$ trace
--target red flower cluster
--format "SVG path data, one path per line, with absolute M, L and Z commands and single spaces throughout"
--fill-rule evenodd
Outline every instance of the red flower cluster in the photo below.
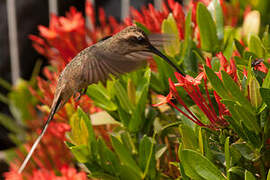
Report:
M 179 36 L 182 40 L 184 37 L 184 33 L 185 15 L 181 5 L 173 0 L 168 0 L 168 7 L 165 2 L 162 2 L 162 11 L 159 11 L 154 8 L 152 4 L 148 4 L 148 8 L 144 7 L 142 7 L 142 13 L 141 13 L 137 10 L 133 8 L 131 8 L 131 14 L 135 21 L 136 21 L 142 24 L 148 28 L 151 32 L 161 32 L 161 25 L 164 19 L 166 19 L 170 11 L 173 15 L 176 21 L 177 27 L 178 25 Z
M 22 174 L 17 174 L 19 173 L 15 171 L 11 171 L 4 174 L 6 180 L 22 180 L 26 178 L 30 180 L 86 180 L 87 178 L 86 173 L 84 172 L 77 172 L 77 170 L 75 168 L 67 166 L 68 165 L 63 165 L 60 169 L 59 175 L 56 176 L 56 174 L 54 171 L 45 169 L 42 168 L 38 170 L 34 170 L 32 175 L 23 176 Z
M 218 105 L 219 114 L 217 114 L 213 106 L 212 99 L 211 101 L 210 95 L 207 84 L 207 78 L 205 72 L 201 72 L 196 78 L 194 78 L 188 75 L 184 76 L 176 72 L 175 76 L 178 82 L 174 84 L 171 79 L 169 79 L 170 91 L 166 98 L 164 98 L 162 102 L 153 106 L 158 106 L 163 104 L 168 103 L 180 112 L 189 119 L 198 125 L 203 127 L 207 127 L 213 129 L 217 129 L 221 127 L 227 126 L 228 124 L 224 118 L 224 116 L 230 116 L 229 112 L 226 108 L 224 104 L 221 103 L 220 98 L 214 90 L 213 94 Z M 176 87 L 183 87 L 189 96 L 209 120 L 209 123 L 204 123 L 190 110 L 181 97 L 177 91 Z M 233 78 L 236 83 L 239 83 L 236 72 L 236 67 L 235 63 L 233 59 L 230 60 L 230 65 L 222 53 L 218 53 L 217 56 L 220 61 L 220 69 L 216 73 L 221 80 L 221 69 L 227 73 Z M 204 89 L 206 93 L 206 97 L 204 97 L 199 86 L 203 78 L 204 82 Z M 185 112 L 177 106 L 171 101 L 173 97 L 176 98 L 177 102 L 187 111 Z M 211 64 L 211 60 L 207 57 L 206 64 L 208 67 L 212 68 Z

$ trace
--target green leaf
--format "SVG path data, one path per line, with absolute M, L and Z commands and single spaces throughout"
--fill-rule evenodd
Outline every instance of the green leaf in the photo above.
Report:
M 270 180 L 270 168 L 268 171 L 267 180 Z
M 97 143 L 95 134 L 92 126 L 91 121 L 88 115 L 79 107 L 77 111 L 78 111 L 78 115 L 81 120 L 83 120 L 87 128 L 88 140 L 88 146 L 90 153 L 90 154 L 95 160 L 97 153 Z M 82 134 L 81 133 L 81 138 L 85 136 L 86 133 Z
M 164 49 L 167 55 L 173 57 L 178 54 L 179 54 L 180 50 L 180 42 L 178 30 L 176 22 L 172 14 L 170 13 L 167 18 L 162 23 L 162 33 L 172 35 L 173 37 L 171 41 L 169 42 L 165 42 L 164 45 Z
M 99 111 L 101 112 L 94 113 L 90 115 L 91 122 L 93 126 L 107 125 L 112 124 L 119 124 L 117 125 L 121 124 L 112 117 L 105 111 Z
M 162 156 L 167 150 L 167 146 L 166 145 L 162 145 L 164 146 L 162 147 L 156 151 L 155 155 L 155 159 L 157 160 L 162 157 Z
M 102 172 L 100 172 L 94 171 L 96 172 L 91 172 L 89 176 L 94 178 L 94 179 L 98 178 L 96 179 L 112 180 L 119 180 L 119 178 L 117 177 L 111 176 L 110 174 Z
M 238 111 L 240 118 L 247 128 L 251 131 L 253 131 L 257 133 L 257 135 L 260 131 L 259 125 L 258 125 L 256 116 L 249 111 L 243 106 L 241 106 L 237 104 L 235 104 L 235 107 L 234 105 L 236 111 Z
M 0 124 L 10 131 L 14 133 L 22 133 L 23 131 L 21 127 L 19 127 L 15 120 L 6 115 L 7 114 L 0 113 Z
M 256 180 L 256 179 L 252 174 L 252 173 L 247 170 L 245 170 L 245 180 Z
M 192 128 L 186 125 L 182 124 L 179 126 L 179 130 L 181 137 L 181 142 L 183 143 L 183 147 L 184 149 L 188 149 L 197 150 L 198 148 L 198 141 Z
M 234 39 L 234 43 L 236 48 L 239 53 L 240 53 L 241 57 L 243 57 L 244 51 L 245 49 L 240 42 L 236 39 Z
M 270 106 L 270 89 L 268 88 L 260 88 L 260 93 L 264 102 L 266 103 L 269 108 Z
M 181 157 L 180 158 L 184 168 L 185 172 L 190 178 L 195 179 L 220 179 L 225 180 L 225 178 L 218 168 L 210 161 L 199 153 L 193 150 L 182 150 L 181 154 L 180 152 Z
M 100 159 L 101 165 L 104 169 L 112 174 L 119 174 L 120 166 L 121 166 L 117 157 L 115 153 L 114 153 L 108 148 L 106 144 L 102 138 L 99 138 L 97 142 L 98 146 L 98 150 Z
M 186 17 L 185 24 L 185 36 L 184 40 L 183 47 L 181 50 L 181 60 L 183 60 L 184 68 L 186 72 L 191 72 L 196 73 L 198 70 L 198 59 L 193 51 L 194 50 L 196 49 L 196 46 L 192 39 L 192 13 L 193 12 L 189 11 Z
M 265 50 L 263 45 L 259 37 L 258 36 L 253 34 L 253 35 L 250 36 L 249 45 L 248 43 L 249 49 L 250 51 L 255 54 L 260 58 L 264 58 L 265 54 Z
M 241 177 L 245 177 L 244 176 L 245 169 L 241 167 L 237 166 L 233 166 L 235 167 L 231 167 L 229 170 L 230 173 L 232 173 L 236 174 Z
M 270 42 L 269 29 L 269 25 L 267 25 L 264 32 L 262 40 L 263 43 L 265 48 L 269 51 L 270 47 Z
M 86 125 L 84 121 L 78 115 L 78 114 L 79 109 L 76 114 L 75 112 L 71 117 L 70 120 L 71 131 L 70 134 L 71 142 L 76 145 L 83 145 L 81 144 L 87 145 L 88 143 L 88 130 Z
M 7 98 L 4 94 L 0 93 L 0 102 L 1 102 L 8 105 L 10 102 L 8 98 L 8 96 Z
M 134 111 L 132 112 L 132 116 L 128 126 L 130 131 L 133 132 L 138 131 L 142 128 L 146 120 L 145 115 L 145 109 L 147 101 L 149 85 L 150 81 L 151 73 L 151 71 L 149 67 L 145 72 L 143 77 L 140 82 L 137 86 L 136 91 L 136 107 Z
M 93 84 L 93 85 L 88 86 L 87 92 L 86 94 L 94 101 L 95 105 L 107 111 L 113 111 L 117 110 L 117 107 L 111 100 L 110 94 L 107 91 L 101 84 L 95 85 L 97 84 Z
M 208 10 L 211 12 L 212 16 L 214 19 L 216 24 L 217 30 L 217 36 L 219 40 L 222 40 L 224 36 L 224 25 L 223 18 L 224 20 L 221 4 L 220 6 L 220 1 L 218 0 L 213 0 L 208 6 Z
M 247 98 L 244 96 L 242 92 L 241 92 L 239 87 L 227 73 L 223 71 L 221 71 L 222 77 L 222 79 L 224 83 L 225 88 L 229 90 L 230 93 L 234 98 L 236 100 L 242 105 L 243 105 L 251 112 L 249 113 L 253 113 L 253 110 L 251 105 Z
M 130 153 L 117 138 L 111 135 L 111 139 L 112 145 L 115 151 L 119 158 L 120 158 L 121 162 L 134 171 L 137 175 L 141 177 L 143 173 L 137 164 L 132 157 L 132 155 Z
M 140 28 L 147 34 L 145 35 L 149 35 L 151 33 L 149 29 L 148 31 L 148 28 L 142 24 L 136 21 L 135 24 Z
M 153 150 L 153 143 L 151 139 L 145 135 L 142 139 L 139 146 L 139 162 L 141 169 L 144 169 L 144 176 L 146 176 L 154 178 L 156 174 L 156 170 L 155 166 L 156 164 L 154 155 Z
M 214 72 L 213 70 L 206 66 L 204 66 L 204 67 L 207 77 L 211 84 L 214 89 L 218 94 L 220 96 L 224 99 L 230 99 L 229 94 L 228 96 L 228 92 L 227 90 L 220 79 L 219 78 Z
M 208 143 L 206 142 L 204 143 L 203 135 L 202 132 L 202 128 L 200 127 L 198 131 L 198 143 L 201 154 L 204 154 L 204 152 L 207 146 L 203 146 Z
M 121 83 L 117 80 L 114 85 L 114 89 L 116 94 L 116 96 L 118 99 L 120 103 L 120 104 L 125 111 L 126 109 L 126 112 L 131 113 L 134 107 L 133 106 L 128 97 L 127 91 L 124 88 Z
M 244 158 L 246 158 L 248 160 L 255 161 L 260 157 L 255 153 L 254 153 L 247 143 L 236 143 L 232 144 L 232 147 L 238 150 Z
M 11 91 L 12 89 L 12 85 L 7 81 L 1 78 L 0 79 L 0 86 L 6 89 L 7 90 Z
M 262 87 L 263 88 L 270 88 L 270 72 L 269 70 L 263 82 Z
M 198 3 L 197 8 L 196 14 L 196 18 L 198 25 L 200 33 L 201 42 L 201 46 L 203 50 L 211 52 L 216 52 L 218 49 L 218 40 L 215 23 L 214 22 L 209 11 L 207 9 L 202 3 Z
M 260 148 L 262 143 L 262 142 L 259 135 L 257 135 L 254 131 L 250 131 L 243 122 L 242 124 L 242 128 L 245 134 L 248 139 L 248 141 L 252 146 L 256 148 Z
M 227 137 L 225 143 L 225 148 L 224 146 L 225 154 L 226 169 L 228 179 L 230 179 L 229 176 L 229 170 L 231 166 L 231 162 L 230 151 L 230 147 L 229 143 L 230 137 Z
M 252 76 L 249 81 L 249 91 L 250 101 L 253 106 L 257 108 L 261 105 L 262 101 L 262 98 L 260 92 L 260 85 L 256 78 Z
M 68 145 L 70 150 L 77 160 L 78 161 L 81 163 L 86 163 L 89 159 L 89 153 L 87 145 L 82 145 L 72 146 Z

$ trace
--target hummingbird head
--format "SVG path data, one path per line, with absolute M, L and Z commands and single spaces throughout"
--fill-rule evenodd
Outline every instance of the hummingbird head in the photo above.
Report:
M 137 26 L 129 26 L 124 29 L 115 35 L 110 38 L 106 42 L 110 48 L 107 49 L 110 51 L 114 51 L 114 53 L 119 54 L 133 58 L 135 60 L 145 59 L 150 54 L 155 54 L 159 56 L 166 61 L 181 74 L 183 75 L 183 74 L 179 69 L 172 61 L 156 48 L 157 47 L 161 47 L 165 41 L 167 41 L 173 38 L 173 36 L 161 34 L 153 34 L 147 35 L 142 29 Z
M 119 43 L 123 47 L 119 48 L 121 52 L 121 53 L 126 54 L 136 53 L 145 52 L 152 53 L 159 56 L 160 57 L 169 63 L 172 67 L 176 69 L 176 71 L 183 75 L 184 75 L 174 63 L 160 51 L 156 48 L 162 46 L 164 41 L 167 41 L 173 38 L 173 36 L 167 35 L 158 34 L 154 34 L 146 35 L 146 33 L 140 28 L 136 26 L 128 26 L 128 27 L 119 32 L 117 38 Z
M 128 27 L 119 32 L 116 37 L 117 40 L 119 45 L 121 45 L 120 49 L 121 53 L 125 54 L 137 52 L 142 51 L 148 51 L 148 48 L 150 44 L 150 42 L 146 34 L 143 30 L 136 26 L 128 26 Z

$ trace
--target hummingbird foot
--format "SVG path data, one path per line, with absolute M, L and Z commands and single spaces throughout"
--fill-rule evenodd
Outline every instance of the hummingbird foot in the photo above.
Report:
M 75 98 L 75 102 L 78 102 L 80 100 L 81 96 L 85 95 L 87 91 L 87 88 L 83 88 L 85 89 L 81 89 L 78 93 L 80 94 L 76 97 Z

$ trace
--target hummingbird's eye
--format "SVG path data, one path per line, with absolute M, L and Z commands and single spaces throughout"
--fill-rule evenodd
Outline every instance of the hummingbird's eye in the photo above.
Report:
M 134 43 L 138 43 L 141 44 L 145 42 L 145 41 L 144 37 L 140 36 L 136 37 L 137 36 L 133 36 L 129 38 L 129 42 L 130 41 Z
M 145 40 L 144 39 L 142 36 L 138 36 L 137 39 L 140 43 L 141 42 Z

